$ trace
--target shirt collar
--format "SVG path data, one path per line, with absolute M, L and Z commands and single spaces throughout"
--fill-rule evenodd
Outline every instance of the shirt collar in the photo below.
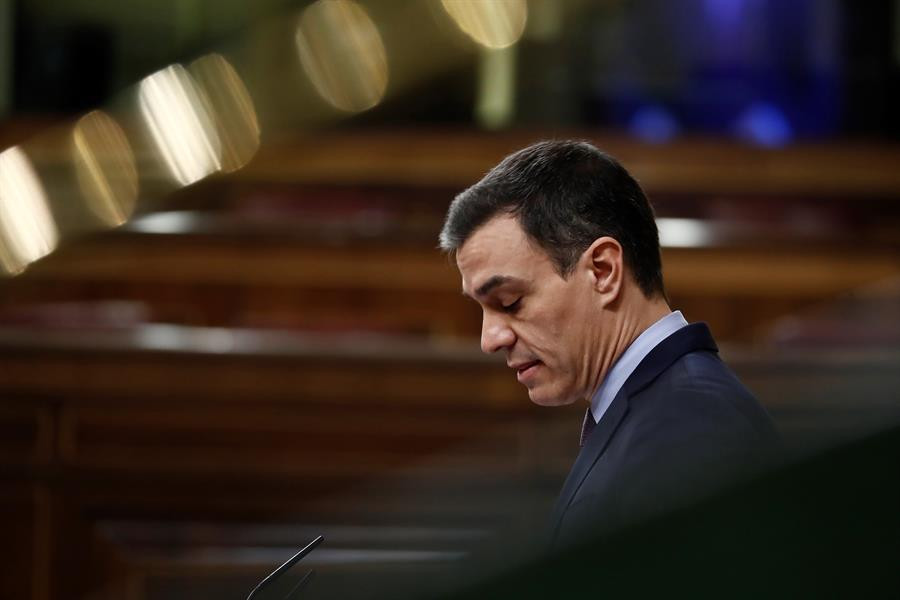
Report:
M 633 341 L 612 366 L 591 400 L 591 410 L 594 420 L 598 423 L 621 388 L 643 359 L 661 342 L 672 334 L 688 324 L 680 311 L 674 311 L 663 317 L 645 330 Z

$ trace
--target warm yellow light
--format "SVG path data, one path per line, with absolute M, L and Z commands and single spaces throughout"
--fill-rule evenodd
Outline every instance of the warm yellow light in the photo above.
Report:
M 101 111 L 93 111 L 82 117 L 75 125 L 72 136 L 72 149 L 79 185 L 91 211 L 106 224 L 112 227 L 118 226 L 126 222 L 134 210 L 138 193 L 138 176 L 133 152 L 124 132 L 114 119 Z
M 351 0 L 319 0 L 305 9 L 300 19 L 295 38 L 302 65 L 318 92 L 327 102 L 342 110 L 353 112 L 364 110 L 376 105 L 384 96 L 388 80 L 388 68 L 385 48 L 377 28 L 363 8 Z
M 26 154 L 17 146 L 0 153 L 0 264 L 7 273 L 20 273 L 28 264 L 52 252 L 58 242 L 58 232 L 39 178 Z
M 193 183 L 221 169 L 221 146 L 214 122 L 208 111 L 207 104 L 191 75 L 180 65 L 172 65 L 145 78 L 139 85 L 139 98 L 141 113 L 162 158 L 174 179 L 184 186 Z
M 204 93 L 208 103 L 208 108 L 216 126 L 222 149 L 221 158 L 221 169 L 226 172 L 231 172 L 242 167 L 254 156 L 260 145 L 260 128 L 252 99 L 238 74 L 226 59 L 218 54 L 210 54 L 195 60 L 188 69 Z
M 487 129 L 499 129 L 508 125 L 512 120 L 514 115 L 515 95 L 515 81 L 517 48 L 514 46 L 501 49 L 482 50 L 480 60 L 478 79 L 478 90 L 475 109 L 475 114 L 480 124 Z
M 526 0 L 442 0 L 443 7 L 463 32 L 480 44 L 489 48 L 506 48 L 519 40 L 524 30 L 528 14 Z

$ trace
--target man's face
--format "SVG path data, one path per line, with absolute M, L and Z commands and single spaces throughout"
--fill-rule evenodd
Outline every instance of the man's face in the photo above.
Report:
M 481 348 L 486 353 L 504 351 L 509 366 L 515 369 L 518 380 L 525 385 L 533 402 L 540 405 L 564 405 L 579 399 L 588 399 L 592 391 L 592 347 L 597 341 L 598 316 L 593 309 L 594 296 L 590 270 L 577 268 L 566 280 L 559 275 L 547 254 L 529 239 L 513 217 L 502 215 L 494 218 L 478 229 L 457 251 L 457 264 L 462 276 L 463 293 L 475 299 L 483 309 Z

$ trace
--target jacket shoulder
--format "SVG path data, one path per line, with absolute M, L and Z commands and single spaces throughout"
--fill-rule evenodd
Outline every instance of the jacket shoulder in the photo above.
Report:
M 684 419 L 699 419 L 717 427 L 746 431 L 751 435 L 765 439 L 776 437 L 774 426 L 770 416 L 760 402 L 743 384 L 736 375 L 719 357 L 717 353 L 705 351 L 687 353 L 677 361 L 651 387 L 651 394 L 658 396 L 656 410 L 664 414 L 680 415 Z

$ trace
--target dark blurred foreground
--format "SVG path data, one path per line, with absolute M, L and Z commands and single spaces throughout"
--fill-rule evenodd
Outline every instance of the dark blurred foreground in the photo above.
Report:
M 895 428 L 777 470 L 757 480 L 692 506 L 549 558 L 521 565 L 480 585 L 447 597 L 466 598 L 697 597 L 768 598 L 895 597 L 900 591 L 900 428 Z

